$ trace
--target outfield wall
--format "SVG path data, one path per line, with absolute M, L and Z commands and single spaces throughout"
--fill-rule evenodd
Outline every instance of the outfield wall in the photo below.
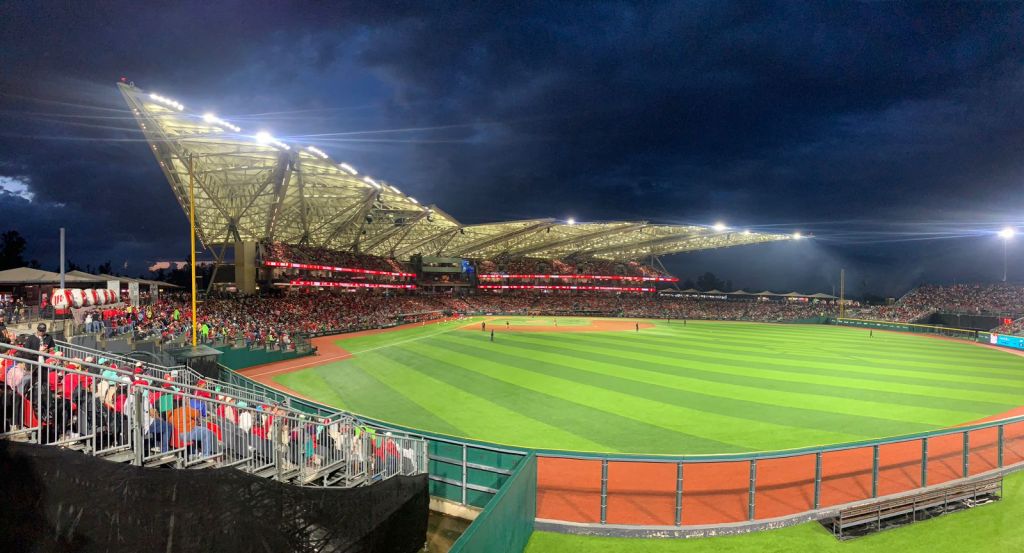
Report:
M 673 527 L 722 525 L 778 519 L 840 505 L 901 493 L 1010 468 L 1024 468 L 1024 416 L 986 423 L 888 439 L 795 450 L 729 455 L 668 456 L 606 456 L 550 451 L 538 451 L 538 519 L 549 523 L 544 528 L 558 530 L 558 523 L 566 523 L 562 530 L 581 533 L 616 534 L 615 525 L 648 527 L 652 535 Z

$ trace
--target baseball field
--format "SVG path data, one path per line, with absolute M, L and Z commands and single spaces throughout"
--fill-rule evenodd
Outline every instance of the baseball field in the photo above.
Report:
M 629 453 L 720 453 L 791 448 L 869 439 L 947 427 L 1000 414 L 1019 406 L 1024 386 L 1023 359 L 1013 354 L 961 341 L 823 325 L 779 325 L 727 322 L 521 317 L 487 317 L 319 339 L 320 357 L 257 374 L 310 398 L 380 420 L 439 433 L 523 447 Z

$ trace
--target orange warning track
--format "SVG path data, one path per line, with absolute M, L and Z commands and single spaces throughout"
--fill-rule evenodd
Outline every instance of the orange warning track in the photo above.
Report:
M 607 524 L 674 525 L 677 463 L 608 461 Z M 686 463 L 683 470 L 682 525 L 733 523 L 748 520 L 750 472 L 750 463 L 746 461 Z M 567 459 L 540 456 L 538 460 L 538 518 L 585 523 L 600 523 L 601 460 L 597 459 Z M 755 520 L 802 513 L 814 509 L 815 454 L 806 454 L 787 458 L 758 460 L 757 465 L 755 499 Z M 871 498 L 873 449 L 869 447 L 823 453 L 820 507 L 827 507 Z M 880 445 L 877 497 L 911 490 L 921 486 L 922 440 Z M 963 433 L 929 438 L 927 456 L 927 486 L 964 477 Z M 968 432 L 967 476 L 972 476 L 998 468 L 997 427 Z M 1004 426 L 1004 467 L 1024 462 L 1024 422 Z
M 331 362 L 339 361 L 352 357 L 352 353 L 337 345 L 337 341 L 363 336 L 383 333 L 398 329 L 436 324 L 454 319 L 448 318 L 430 321 L 405 324 L 394 327 L 361 331 L 320 337 L 311 339 L 311 344 L 318 349 L 315 355 L 255 366 L 240 370 L 239 373 L 258 382 L 272 386 L 292 394 L 300 395 L 292 390 L 272 381 L 275 376 L 297 371 Z

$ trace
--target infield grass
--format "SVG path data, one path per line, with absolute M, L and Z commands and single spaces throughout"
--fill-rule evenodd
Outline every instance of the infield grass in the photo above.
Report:
M 860 440 L 929 430 L 973 421 L 1018 407 L 1024 390 L 1024 357 L 963 342 L 889 332 L 821 325 L 778 325 L 732 322 L 655 322 L 654 328 L 612 332 L 555 332 L 552 318 L 488 318 L 497 335 L 480 331 L 480 319 L 400 329 L 376 334 L 338 338 L 337 344 L 354 354 L 352 358 L 278 376 L 275 381 L 316 400 L 398 425 L 511 445 L 554 449 L 646 453 L 719 453 L 790 448 Z M 512 327 L 551 324 L 551 332 L 506 332 L 504 320 Z M 559 319 L 559 327 L 586 324 L 586 319 Z

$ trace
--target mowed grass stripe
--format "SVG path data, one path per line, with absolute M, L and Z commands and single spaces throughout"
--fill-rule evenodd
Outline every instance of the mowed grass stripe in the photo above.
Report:
M 968 400 L 956 404 L 955 409 L 950 409 L 949 400 L 931 396 L 876 391 L 865 389 L 818 384 L 761 378 L 747 374 L 735 374 L 704 370 L 704 365 L 663 362 L 667 357 L 649 355 L 636 351 L 622 352 L 622 348 L 603 347 L 600 342 L 577 345 L 552 344 L 532 335 L 514 338 L 517 347 L 550 356 L 562 364 L 570 363 L 574 360 L 586 360 L 578 367 L 588 370 L 599 370 L 607 374 L 617 375 L 641 382 L 649 382 L 731 398 L 742 397 L 756 402 L 777 405 L 790 405 L 851 415 L 877 412 L 897 405 L 901 407 L 900 412 L 889 416 L 893 419 L 933 425 L 937 418 L 949 417 L 955 422 L 1014 407 L 1011 403 L 979 402 Z
M 532 385 L 527 378 L 520 378 L 513 382 L 507 377 L 515 372 L 509 367 L 492 359 L 477 357 L 430 344 L 418 344 L 390 349 L 382 354 L 398 362 L 418 364 L 421 371 L 452 383 L 474 394 L 484 395 L 493 401 L 524 416 L 540 417 L 553 424 L 573 428 L 574 433 L 584 438 L 605 444 L 599 451 L 635 451 L 651 453 L 689 451 L 696 452 L 729 452 L 740 451 L 744 448 L 738 444 L 726 443 L 651 423 L 598 407 L 588 402 L 579 402 L 569 399 L 570 394 L 544 383 Z M 529 437 L 530 446 L 554 449 L 581 449 L 572 442 L 562 439 L 556 435 L 536 434 Z M 479 412 L 475 415 L 482 420 L 491 420 L 494 414 L 486 412 Z
M 273 381 L 279 383 L 308 397 L 313 397 L 310 392 L 315 393 L 316 401 L 331 406 L 346 410 L 352 410 L 358 407 L 347 404 L 341 396 L 337 387 L 323 378 L 319 370 L 303 370 L 298 372 L 287 373 L 273 377 Z
M 500 350 L 504 364 L 626 393 L 667 404 L 690 408 L 721 415 L 739 416 L 753 422 L 763 422 L 818 431 L 833 431 L 863 437 L 882 433 L 887 435 L 935 429 L 935 424 L 922 421 L 944 417 L 954 424 L 970 414 L 950 415 L 934 409 L 911 417 L 904 409 L 899 420 L 861 415 L 878 411 L 879 404 L 852 406 L 828 398 L 792 397 L 787 398 L 785 393 L 769 390 L 765 391 L 735 386 L 729 388 L 693 379 L 669 378 L 648 372 L 622 367 L 609 367 L 598 361 L 578 363 L 584 354 L 568 355 L 544 352 L 531 352 L 517 340 L 510 344 L 506 342 L 485 345 Z M 479 348 L 485 344 L 467 344 L 462 347 Z M 803 405 L 790 404 L 785 400 L 803 401 Z
M 955 387 L 977 393 L 979 398 L 988 401 L 1003 401 L 1010 397 L 1019 397 L 1024 391 L 1024 383 L 1013 384 L 1006 382 L 1000 384 L 972 382 L 976 379 L 970 376 L 935 375 L 906 376 L 908 371 L 880 370 L 865 363 L 852 364 L 836 362 L 828 358 L 815 363 L 805 362 L 790 362 L 783 356 L 755 355 L 720 352 L 712 354 L 696 348 L 675 349 L 662 346 L 645 348 L 662 352 L 679 361 L 724 365 L 744 368 L 748 367 L 794 373 L 832 376 L 849 379 L 886 382 L 907 385 L 942 388 Z M 581 343 L 582 337 L 567 335 L 565 343 Z M 622 340 L 615 343 L 628 347 L 629 341 Z M 615 342 L 616 338 L 606 338 L 610 342 Z
M 922 353 L 931 354 L 948 362 L 984 360 L 981 370 L 1002 374 L 1020 374 L 1022 363 L 1019 357 L 1008 352 L 980 347 L 965 342 L 937 338 L 927 335 L 910 335 L 888 332 L 878 332 L 873 339 L 861 330 L 832 326 L 778 325 L 775 332 L 752 329 L 750 324 L 741 331 L 737 329 L 717 330 L 712 333 L 688 332 L 684 329 L 672 328 L 671 334 L 680 337 L 687 336 L 700 341 L 724 343 L 724 338 L 735 338 L 734 346 L 741 348 L 750 343 L 752 334 L 758 337 L 754 347 L 762 347 L 786 353 L 800 354 L 805 351 L 817 354 L 832 352 L 861 354 L 869 348 L 872 360 L 900 362 L 920 362 Z M 663 332 L 657 332 L 656 336 L 669 336 Z M 662 325 L 661 330 L 668 328 Z
M 629 367 L 637 358 L 646 356 L 657 360 L 654 365 L 674 374 L 680 370 L 702 371 L 701 378 L 731 382 L 763 380 L 762 384 L 774 387 L 780 382 L 787 382 L 794 387 L 790 391 L 809 390 L 822 390 L 814 393 L 844 397 L 838 391 L 849 393 L 879 394 L 893 398 L 906 398 L 908 404 L 941 408 L 949 406 L 948 398 L 964 402 L 963 406 L 956 407 L 968 411 L 980 410 L 991 413 L 993 409 L 1002 410 L 1019 405 L 1020 394 L 1009 391 L 997 394 L 964 390 L 956 383 L 938 382 L 923 385 L 903 384 L 896 393 L 885 378 L 874 378 L 869 374 L 859 374 L 854 378 L 836 375 L 825 362 L 813 369 L 807 368 L 757 367 L 757 357 L 746 362 L 736 361 L 718 361 L 718 357 L 700 356 L 691 350 L 678 354 L 648 355 L 649 348 L 640 347 L 636 344 L 622 345 L 616 344 L 612 350 L 604 352 Z M 546 345 L 551 349 L 589 353 L 595 350 L 589 341 L 563 340 L 557 337 L 539 333 L 530 335 L 527 341 Z
M 420 371 L 423 365 L 410 356 L 400 360 L 401 346 L 366 354 L 366 362 L 381 381 L 412 398 L 420 405 L 460 430 L 454 435 L 471 436 L 485 436 L 502 443 L 517 445 L 523 436 L 542 436 L 557 443 L 563 443 L 574 449 L 597 450 L 606 449 L 607 445 L 584 438 L 564 428 L 550 424 L 526 413 L 508 408 L 485 397 L 469 392 L 439 376 L 435 371 Z
M 957 380 L 992 386 L 1019 386 L 1024 392 L 1024 360 L 996 351 L 967 344 L 960 347 L 976 348 L 975 356 L 967 361 L 958 361 L 969 366 L 958 365 L 947 353 L 941 356 L 943 365 L 937 365 L 935 360 L 893 363 L 876 361 L 873 350 L 871 360 L 863 359 L 865 345 L 840 352 L 832 352 L 827 356 L 820 349 L 816 355 L 799 355 L 775 352 L 766 347 L 753 347 L 723 343 L 702 343 L 690 341 L 683 335 L 677 340 L 654 336 L 618 332 L 606 334 L 608 341 L 635 347 L 638 343 L 656 350 L 682 354 L 693 351 L 731 358 L 756 356 L 758 360 L 797 366 L 820 365 L 825 357 L 831 366 L 853 371 L 862 370 L 867 363 L 873 369 L 879 369 L 895 375 L 944 381 Z M 1018 369 L 995 373 L 983 368 L 994 354 L 998 360 L 1010 356 L 1017 362 Z M 827 358 L 836 356 L 844 358 L 843 362 Z M 574 335 L 566 339 L 572 340 L 583 335 Z
M 729 443 L 744 450 L 762 449 L 771 444 L 775 447 L 791 447 L 811 439 L 823 439 L 833 442 L 854 440 L 860 436 L 828 429 L 812 428 L 769 421 L 770 417 L 747 417 L 750 412 L 725 412 L 706 403 L 695 402 L 698 394 L 693 394 L 692 401 L 681 401 L 683 393 L 671 390 L 672 394 L 660 394 L 656 388 L 649 386 L 636 388 L 626 379 L 610 379 L 533 359 L 517 359 L 512 354 L 501 351 L 502 362 L 491 366 L 473 365 L 471 369 L 514 385 L 528 387 L 542 392 L 554 394 L 567 400 L 586 405 L 677 432 L 706 437 L 720 435 L 729 437 Z M 437 358 L 443 359 L 444 354 L 486 358 L 487 350 L 464 343 L 446 343 L 436 346 Z M 690 447 L 679 451 L 689 453 L 704 453 L 712 451 Z M 432 346 L 417 344 L 415 350 Z M 656 400 L 650 396 L 659 395 Z
M 462 429 L 437 416 L 429 409 L 425 408 L 405 394 L 395 389 L 361 368 L 364 359 L 349 359 L 309 369 L 277 376 L 274 380 L 305 395 L 331 405 L 332 396 L 341 398 L 341 407 L 356 413 L 406 426 L 428 429 L 447 434 L 460 434 Z M 305 379 L 306 374 L 316 375 L 316 378 Z

